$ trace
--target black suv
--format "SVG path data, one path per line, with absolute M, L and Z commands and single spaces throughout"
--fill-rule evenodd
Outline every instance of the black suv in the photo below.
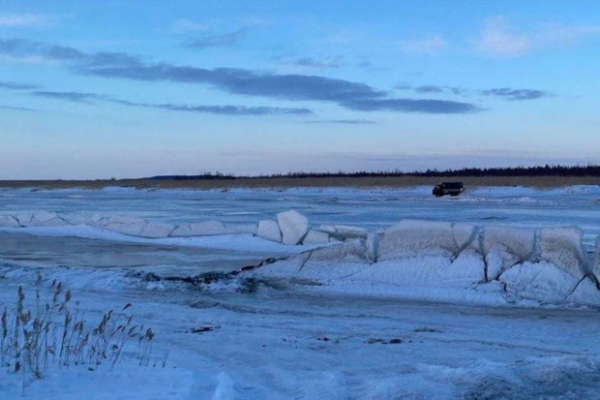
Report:
M 465 190 L 464 186 L 462 182 L 443 182 L 443 183 L 435 186 L 432 192 L 436 197 L 440 197 L 446 195 L 457 196 Z

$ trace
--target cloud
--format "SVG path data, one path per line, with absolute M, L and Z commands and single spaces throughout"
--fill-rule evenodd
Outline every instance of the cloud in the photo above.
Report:
M 439 85 L 429 85 L 414 86 L 404 83 L 402 83 L 395 86 L 394 89 L 399 90 L 412 91 L 419 94 L 428 94 L 435 93 L 442 94 L 463 95 L 468 95 L 468 90 L 464 88 L 455 86 Z
M 148 63 L 133 55 L 121 53 L 85 53 L 73 48 L 29 41 L 21 39 L 0 40 L 0 53 L 23 56 L 39 56 L 62 62 L 74 72 L 79 74 L 153 82 L 164 81 L 191 84 L 204 84 L 230 94 L 263 97 L 283 100 L 332 102 L 349 109 L 367 111 L 375 111 L 380 110 L 402 112 L 447 113 L 471 113 L 480 109 L 472 104 L 441 100 L 391 99 L 388 93 L 374 88 L 364 83 L 312 75 L 290 74 L 277 74 L 237 68 L 218 68 L 210 69 L 166 63 Z
M 408 99 L 375 99 L 351 100 L 344 102 L 344 106 L 351 109 L 363 111 L 386 111 L 401 112 L 420 113 L 443 114 L 454 114 L 475 113 L 483 110 L 476 105 L 469 103 L 444 100 L 418 99 Z
M 11 28 L 18 27 L 24 27 L 41 26 L 46 24 L 51 20 L 48 16 L 32 14 L 0 14 L 0 27 L 7 27 Z
M 294 115 L 298 116 L 311 115 L 314 113 L 309 109 L 305 108 L 291 108 L 269 107 L 252 107 L 228 105 L 224 106 L 205 105 L 195 106 L 170 104 L 155 104 L 133 103 L 131 105 L 143 107 L 157 108 L 170 111 L 178 111 L 215 114 L 221 115 L 240 116 L 246 115 L 251 116 L 280 115 Z
M 600 25 L 567 25 L 558 23 L 542 24 L 526 29 L 517 29 L 501 16 L 495 16 L 485 20 L 479 37 L 475 44 L 479 51 L 490 56 L 509 58 L 521 57 L 538 50 L 549 50 L 577 45 L 587 38 L 596 36 L 600 36 Z
M 405 53 L 428 54 L 432 54 L 440 50 L 446 46 L 446 42 L 441 35 L 437 34 L 430 34 L 425 37 L 417 39 L 408 40 L 404 40 L 400 42 L 400 50 Z
M 185 47 L 200 49 L 212 47 L 229 47 L 237 44 L 242 37 L 246 34 L 246 29 L 239 29 L 232 32 L 224 34 L 214 35 L 207 35 L 200 38 L 191 39 L 187 40 L 184 44 Z
M 41 91 L 35 91 L 30 93 L 33 96 L 49 98 L 70 101 L 72 102 L 89 103 L 100 100 L 109 100 L 109 98 L 105 96 L 92 93 L 72 92 Z
M 418 86 L 414 86 L 404 83 L 402 83 L 395 86 L 396 90 L 412 91 L 416 93 L 423 94 L 437 93 L 454 95 L 467 96 L 476 94 L 493 97 L 497 97 L 512 101 L 531 100 L 553 96 L 549 92 L 537 89 L 518 89 L 505 87 L 480 90 L 472 90 L 460 87 L 452 86 L 426 85 Z
M 310 57 L 302 57 L 291 59 L 283 59 L 280 57 L 275 58 L 276 61 L 279 61 L 284 64 L 317 69 L 321 69 L 338 68 L 342 66 L 344 57 L 339 55 L 335 56 L 325 57 L 321 59 Z
M 496 16 L 488 19 L 484 22 L 482 31 L 477 43 L 478 49 L 482 52 L 491 55 L 505 57 L 516 57 L 521 56 L 529 52 L 531 48 L 531 40 L 526 36 L 517 32 L 502 16 Z
M 504 87 L 506 88 L 494 88 L 481 91 L 481 94 L 485 96 L 491 96 L 504 98 L 511 101 L 515 101 L 530 100 L 542 98 L 552 96 L 549 92 L 544 91 L 535 89 L 513 89 Z
M 16 111 L 22 111 L 29 112 L 38 111 L 32 108 L 23 107 L 15 106 L 4 105 L 0 105 L 0 109 Z
M 340 124 L 357 125 L 361 125 L 376 124 L 376 122 L 371 120 L 361 119 L 333 119 L 329 120 L 316 120 L 306 121 L 306 123 L 313 124 Z
M 556 23 L 546 24 L 541 28 L 538 39 L 542 44 L 544 43 L 555 46 L 565 46 L 576 45 L 586 38 L 600 35 L 600 25 L 567 25 Z
M 422 86 L 419 86 L 414 88 L 415 92 L 420 93 L 442 93 L 444 92 L 444 88 L 438 86 L 430 85 L 426 85 Z
M 14 82 L 0 81 L 0 89 L 19 90 L 28 90 L 35 89 L 39 87 L 38 85 L 28 84 L 18 83 Z
M 123 106 L 138 107 L 161 109 L 169 111 L 180 111 L 234 116 L 251 115 L 257 116 L 262 115 L 296 115 L 301 116 L 314 114 L 311 110 L 306 108 L 293 108 L 271 107 L 260 106 L 256 107 L 252 107 L 229 105 L 185 105 L 165 103 L 161 104 L 134 102 L 119 99 L 109 96 L 100 94 L 79 92 L 39 91 L 30 92 L 31 95 L 41 97 L 81 103 L 90 104 L 98 101 L 118 104 Z
M 188 32 L 192 31 L 206 31 L 210 28 L 207 24 L 203 24 L 194 22 L 187 19 L 179 19 L 173 23 L 172 30 L 175 33 L 179 34 Z

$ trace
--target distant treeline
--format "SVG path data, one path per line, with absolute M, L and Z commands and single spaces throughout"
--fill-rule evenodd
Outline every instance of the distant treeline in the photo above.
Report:
M 431 170 L 410 172 L 394 171 L 384 171 L 370 172 L 366 171 L 354 172 L 326 172 L 322 173 L 308 172 L 295 172 L 283 174 L 274 174 L 255 176 L 248 176 L 217 173 L 207 173 L 196 175 L 173 175 L 155 176 L 147 179 L 160 180 L 217 180 L 287 178 L 333 178 L 394 177 L 408 176 L 429 177 L 479 177 L 498 176 L 509 177 L 532 176 L 557 176 L 576 177 L 587 176 L 600 177 L 600 165 L 575 166 L 545 165 L 546 166 L 524 167 L 475 168 L 439 170 L 435 169 Z

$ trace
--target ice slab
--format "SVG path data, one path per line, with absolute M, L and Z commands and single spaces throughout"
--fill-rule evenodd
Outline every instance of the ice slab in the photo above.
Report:
M 260 220 L 258 226 L 256 235 L 265 239 L 277 242 L 281 242 L 282 236 L 279 226 L 276 221 L 272 220 Z
M 307 218 L 294 210 L 289 210 L 289 211 L 278 213 L 277 216 L 278 223 L 282 233 L 282 240 L 284 244 L 293 244 L 291 245 L 299 244 L 307 233 L 308 233 L 309 227 Z
M 378 259 L 382 261 L 404 257 L 428 255 L 439 255 L 450 257 L 458 250 L 453 234 L 451 224 L 446 222 L 423 221 L 411 220 L 403 220 L 398 224 L 384 232 L 378 247 Z
M 146 220 L 130 217 L 115 216 L 108 219 L 108 222 L 104 225 L 104 229 L 132 236 L 140 236 L 147 224 Z
M 514 265 L 531 259 L 534 254 L 536 231 L 529 229 L 499 226 L 483 226 L 483 234 L 482 249 L 485 255 L 488 267 L 487 270 L 487 279 L 492 280 L 496 279 L 505 271 Z
M 0 216 L 0 227 L 18 227 L 19 225 L 19 221 L 14 217 L 10 215 L 4 215 Z
M 169 237 L 170 233 L 175 229 L 175 226 L 171 224 L 150 222 L 145 226 L 140 234 L 140 236 L 148 238 L 162 238 Z
M 329 234 L 325 232 L 318 230 L 310 230 L 306 236 L 303 240 L 303 244 L 305 245 L 318 244 L 325 244 L 329 242 L 330 238 Z
M 540 232 L 540 258 L 557 266 L 580 280 L 586 274 L 581 244 L 582 236 L 582 232 L 579 228 L 573 227 L 561 227 L 559 228 L 543 228 Z
M 401 287 L 452 288 L 470 288 L 479 283 L 484 281 L 485 275 L 485 266 L 481 255 L 473 251 L 464 251 L 454 261 L 443 255 L 435 255 L 415 257 L 407 257 L 391 260 L 377 262 L 350 278 L 354 280 L 362 280 L 367 284 L 389 284 Z
M 483 229 L 483 249 L 486 254 L 492 249 L 503 250 L 517 256 L 520 260 L 525 261 L 530 259 L 534 251 L 535 235 L 535 231 L 530 229 L 517 228 L 501 226 L 485 226 Z
M 172 237 L 179 237 L 202 236 L 219 235 L 227 233 L 225 226 L 221 222 L 217 221 L 205 221 L 203 222 L 195 223 L 178 225 L 171 234 Z
M 326 232 L 330 236 L 335 238 L 344 239 L 350 239 L 361 238 L 366 239 L 368 232 L 367 230 L 363 228 L 345 225 L 322 225 L 319 227 L 319 231 Z
M 600 234 L 597 238 L 596 243 L 596 252 L 595 261 L 593 269 L 593 272 L 596 278 L 596 279 L 600 281 Z

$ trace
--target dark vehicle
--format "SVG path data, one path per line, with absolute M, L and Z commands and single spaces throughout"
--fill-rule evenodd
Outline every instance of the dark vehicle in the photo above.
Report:
M 462 182 L 443 182 L 443 183 L 435 186 L 432 192 L 436 197 L 440 197 L 446 195 L 457 196 L 465 190 L 464 186 Z

